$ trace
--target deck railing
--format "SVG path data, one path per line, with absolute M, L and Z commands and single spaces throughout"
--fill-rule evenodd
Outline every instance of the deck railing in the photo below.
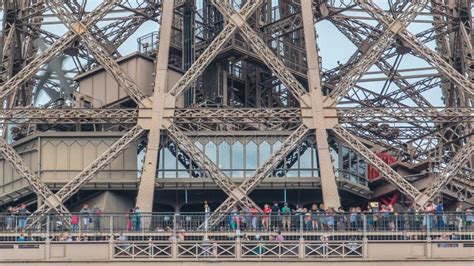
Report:
M 421 239 L 441 237 L 455 238 L 474 234 L 474 216 L 473 212 L 435 214 L 429 213 L 337 213 L 333 214 L 323 213 L 262 214 L 241 212 L 223 214 L 223 219 L 216 225 L 212 227 L 208 225 L 209 213 L 152 213 L 130 214 L 78 214 L 62 215 L 54 214 L 42 215 L 42 220 L 34 225 L 29 224 L 34 220 L 35 215 L 0 215 L 0 236 L 18 236 L 22 234 L 48 235 L 71 234 L 75 236 L 88 234 L 115 235 L 122 233 L 133 235 L 153 235 L 167 237 L 172 237 L 199 238 L 207 234 L 237 237 L 262 235 L 275 237 L 279 232 L 284 235 L 296 240 L 302 237 L 310 238 L 317 240 L 321 238 L 344 239 L 358 238 L 403 240 L 404 239 Z

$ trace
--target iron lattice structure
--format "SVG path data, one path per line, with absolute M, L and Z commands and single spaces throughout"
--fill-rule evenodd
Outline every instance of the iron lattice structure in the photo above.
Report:
M 336 169 L 332 150 L 341 151 L 342 144 L 383 178 L 369 187 L 373 190 L 390 185 L 419 207 L 438 196 L 446 196 L 472 203 L 472 166 L 474 162 L 472 137 L 474 76 L 471 0 L 430 0 L 405 1 L 261 0 L 233 1 L 148 0 L 144 1 L 106 0 L 90 11 L 86 1 L 2 0 L 3 19 L 1 41 L 0 98 L 4 106 L 0 112 L 4 138 L 0 139 L 3 160 L 8 161 L 43 203 L 37 209 L 37 213 L 70 212 L 64 204 L 133 143 L 140 141 L 140 150 L 146 151 L 139 174 L 136 203 L 144 211 L 152 211 L 160 151 L 166 145 L 195 178 L 209 178 L 228 196 L 208 222 L 214 225 L 236 206 L 261 209 L 248 195 L 266 179 L 288 171 L 310 145 L 316 150 L 322 198 L 327 206 L 338 207 L 341 203 L 338 190 L 341 169 Z M 90 164 L 60 187 L 50 188 L 6 139 L 10 133 L 11 124 L 21 133 L 16 142 L 44 131 L 85 131 L 78 138 L 87 136 L 91 125 L 100 131 L 121 132 L 122 136 Z M 264 137 L 271 132 L 280 132 L 287 139 L 239 184 L 197 145 L 192 134 L 231 136 L 252 134 Z M 45 67 L 61 56 L 68 56 L 73 63 L 67 75 L 79 75 L 101 67 L 128 94 L 114 102 L 100 106 L 84 106 L 74 96 L 83 92 L 81 82 L 70 82 L 73 94 L 62 94 L 62 83 L 53 75 L 44 78 Z M 154 59 L 152 93 L 146 93 L 119 63 L 122 56 L 118 49 L 145 23 L 152 21 L 160 24 L 150 43 L 140 42 L 140 52 Z M 324 68 L 317 31 L 319 23 L 330 23 L 333 31 L 350 41 L 356 48 L 347 61 L 331 68 Z M 46 105 L 36 105 L 41 90 L 50 96 Z M 423 62 L 416 66 L 402 64 L 403 59 L 410 56 Z M 47 25 L 64 25 L 68 32 L 61 35 Z M 413 24 L 423 24 L 423 30 L 413 34 L 408 27 Z M 389 165 L 380 154 L 388 154 L 397 161 Z M 41 50 L 35 45 L 36 39 L 44 42 L 48 48 Z M 179 73 L 179 78 L 171 79 L 170 70 Z M 381 196 L 369 191 L 367 198 Z M 442 98 L 442 105 L 432 100 Z

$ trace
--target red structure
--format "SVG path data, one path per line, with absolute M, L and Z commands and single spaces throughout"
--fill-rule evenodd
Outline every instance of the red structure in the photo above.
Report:
M 380 179 L 381 175 L 380 174 L 372 165 L 368 165 L 368 168 L 367 177 L 369 181 L 374 181 Z M 383 160 L 386 163 L 390 165 L 392 165 L 397 162 L 397 159 L 386 152 L 380 152 L 382 153 L 377 153 L 377 156 Z

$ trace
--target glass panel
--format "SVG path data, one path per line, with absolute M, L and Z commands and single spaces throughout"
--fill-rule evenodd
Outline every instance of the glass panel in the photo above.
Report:
M 361 184 L 366 185 L 367 185 L 366 180 L 366 164 L 364 160 L 359 160 L 359 177 L 361 181 Z
M 217 148 L 215 143 L 211 141 L 205 145 L 205 152 L 206 156 L 210 159 L 215 163 L 217 163 Z
M 176 158 L 171 152 L 168 147 L 165 149 L 164 150 L 164 169 L 168 169 L 166 170 L 172 169 L 176 169 Z
M 310 147 L 308 147 L 300 156 L 299 162 L 301 170 L 300 172 L 300 176 L 303 177 L 310 177 L 312 176 L 312 172 L 311 169 L 313 168 L 312 163 L 312 148 Z
M 232 146 L 232 168 L 233 170 L 232 177 L 242 177 L 244 176 L 242 171 L 244 167 L 243 153 L 244 153 L 243 145 L 241 142 L 237 141 Z
M 271 153 L 271 147 L 269 143 L 265 141 L 264 142 L 260 144 L 259 162 L 259 166 L 261 166 L 269 157 Z
M 158 168 L 157 177 L 159 178 L 163 178 L 163 171 L 162 171 L 164 166 L 163 163 L 164 156 L 163 151 L 164 149 L 162 148 L 164 147 L 160 148 L 158 160 Z
M 219 167 L 222 169 L 230 169 L 230 144 L 224 141 L 219 145 Z
M 333 164 L 334 169 L 339 169 L 339 162 L 338 149 L 338 145 L 337 142 L 335 147 L 331 146 L 330 147 L 330 153 Z
M 249 170 L 255 170 L 257 166 L 258 162 L 258 156 L 257 145 L 255 144 L 256 143 L 252 141 L 246 144 L 246 169 Z
M 314 174 L 315 177 L 320 177 L 319 166 L 319 161 L 318 154 L 316 146 L 314 146 L 312 147 L 313 161 L 313 169 L 315 169 Z
M 352 151 L 351 152 L 351 181 L 357 183 L 358 181 L 358 176 L 357 178 L 358 172 L 358 166 L 357 161 L 358 163 L 358 157 L 356 153 Z
M 347 173 L 350 169 L 349 170 L 350 162 L 349 163 L 350 155 L 350 151 L 347 147 L 343 146 L 342 149 L 342 157 L 343 163 L 342 168 L 343 166 L 343 172 L 344 178 L 348 178 L 348 174 Z
M 282 144 L 282 142 L 278 140 L 279 141 L 276 141 L 273 145 L 273 153 L 280 149 L 280 148 Z

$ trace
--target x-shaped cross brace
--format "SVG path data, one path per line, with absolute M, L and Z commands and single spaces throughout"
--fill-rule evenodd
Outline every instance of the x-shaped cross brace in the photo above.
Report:
M 142 101 L 145 97 L 137 86 L 129 76 L 125 73 L 92 36 L 88 31 L 87 27 L 94 24 L 110 10 L 118 1 L 111 0 L 105 1 L 87 16 L 83 22 L 78 22 L 71 13 L 66 10 L 59 1 L 52 1 L 47 2 L 68 27 L 72 30 L 64 35 L 42 54 L 0 88 L 0 96 L 3 97 L 17 87 L 23 80 L 32 75 L 37 71 L 36 66 L 40 66 L 49 60 L 57 53 L 63 49 L 79 35 L 86 39 L 87 44 L 98 60 L 105 68 L 129 94 L 138 104 L 142 104 Z M 63 203 L 75 193 L 99 171 L 108 165 L 121 152 L 133 141 L 141 135 L 144 130 L 140 126 L 136 126 L 126 133 L 91 164 L 79 174 L 67 183 L 57 194 L 53 194 L 41 180 L 33 175 L 25 169 L 24 164 L 16 163 L 17 168 L 21 166 L 20 173 L 28 179 L 31 185 L 30 179 L 34 181 L 34 187 L 38 195 L 44 198 L 47 205 L 42 205 L 34 214 L 41 214 L 54 210 L 60 213 L 69 213 Z M 29 225 L 28 228 L 43 218 L 37 215 Z M 4 143 L 2 150 L 6 152 L 13 150 L 8 144 Z
M 398 36 L 409 45 L 414 50 L 432 65 L 442 72 L 445 77 L 458 85 L 460 89 L 464 90 L 466 93 L 472 97 L 474 96 L 474 84 L 466 77 L 460 73 L 458 71 L 439 55 L 439 53 L 432 50 L 419 40 L 415 36 L 405 29 L 398 32 Z M 363 5 L 364 9 L 380 22 L 386 25 L 389 25 L 395 22 L 393 18 L 379 7 L 374 4 L 369 5 Z M 419 0 L 422 2 L 427 2 L 423 1 Z
M 48 62 L 57 54 L 62 51 L 79 36 L 73 31 L 69 31 L 56 41 L 52 45 L 23 68 L 14 76 L 3 84 L 0 88 L 0 100 L 2 100 L 13 91 L 17 90 L 22 83 L 36 74 L 44 64 Z M 82 23 L 83 27 L 87 29 L 91 25 L 96 23 L 110 10 L 114 7 L 117 1 L 115 0 L 105 0 L 84 18 Z
M 144 131 L 138 124 L 122 136 L 121 138 L 116 141 L 93 162 L 65 185 L 54 195 L 57 201 L 56 204 L 42 205 L 38 208 L 32 216 L 33 220 L 28 225 L 27 229 L 33 226 L 42 219 L 41 214 L 47 213 L 56 208 L 57 204 L 61 204 L 78 192 L 81 187 L 92 179 L 96 174 L 107 166 L 122 152 L 129 146 L 129 144 L 141 136 Z
M 401 31 L 405 30 L 409 22 L 414 19 L 419 12 L 423 9 L 426 4 L 426 0 L 414 1 L 408 8 L 408 10 L 404 11 L 397 19 L 392 21 L 388 26 L 387 24 L 388 29 L 378 38 L 356 64 L 352 67 L 350 71 L 343 76 L 335 88 L 325 99 L 326 106 L 331 106 L 336 104 L 339 97 L 345 94 L 348 90 L 352 88 L 367 70 L 379 59 L 390 44 L 394 41 L 393 38 Z M 368 9 L 373 9 L 372 5 L 376 5 L 370 0 L 358 0 L 359 4 Z
M 81 37 L 86 45 L 97 60 L 105 69 L 110 75 L 112 75 L 117 82 L 136 103 L 144 107 L 143 99 L 148 100 L 136 83 L 130 77 L 118 64 L 110 55 L 106 48 L 103 47 L 88 30 L 87 26 L 75 18 L 74 14 L 73 14 L 67 10 L 62 2 L 57 0 L 52 0 L 47 2 L 52 10 L 65 25 L 67 27 Z
M 6 159 L 11 162 L 16 171 L 24 178 L 28 181 L 37 195 L 45 200 L 46 205 L 44 206 L 59 213 L 67 214 L 69 212 L 60 199 L 50 190 L 45 183 L 29 169 L 15 150 L 2 138 L 0 141 L 0 148 Z M 64 35 L 49 48 L 31 62 L 12 78 L 7 81 L 0 89 L 0 100 L 4 99 L 8 94 L 17 89 L 22 82 L 36 73 L 42 65 L 50 60 L 56 54 L 61 51 L 77 37 L 76 33 L 70 32 Z M 84 21 L 84 25 L 88 26 L 96 23 L 101 18 L 115 5 L 115 2 L 110 0 L 103 3 L 85 17 Z

